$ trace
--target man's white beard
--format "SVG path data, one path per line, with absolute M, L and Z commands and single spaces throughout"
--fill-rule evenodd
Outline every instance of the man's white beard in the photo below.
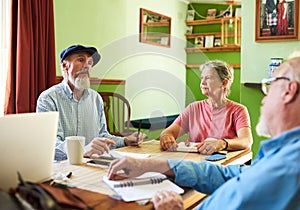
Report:
M 268 127 L 266 121 L 261 117 L 263 116 L 260 116 L 258 124 L 256 126 L 256 131 L 259 136 L 270 137 L 271 137 L 271 135 Z
M 75 80 L 74 85 L 76 89 L 83 90 L 88 89 L 90 86 L 90 81 L 89 77 L 85 77 L 81 78 L 77 77 Z

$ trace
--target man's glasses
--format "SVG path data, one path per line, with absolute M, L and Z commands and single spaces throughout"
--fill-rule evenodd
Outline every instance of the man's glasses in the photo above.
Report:
M 270 77 L 272 78 L 268 78 L 262 79 L 261 84 L 261 89 L 264 95 L 267 95 L 269 91 L 270 86 L 272 82 L 282 79 L 285 80 L 290 81 L 290 79 L 286 77 Z

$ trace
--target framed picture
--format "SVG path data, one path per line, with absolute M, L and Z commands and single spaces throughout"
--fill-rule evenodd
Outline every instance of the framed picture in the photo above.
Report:
M 194 20 L 195 12 L 194 10 L 188 10 L 187 13 L 186 21 L 193 21 Z
M 215 9 L 209 9 L 208 8 L 207 13 L 206 19 L 215 19 L 217 10 Z
M 255 41 L 258 42 L 276 41 L 293 40 L 299 40 L 299 28 L 298 24 L 299 14 L 299 0 L 278 0 L 278 4 L 276 0 L 256 0 L 256 13 L 255 36 Z
M 192 34 L 193 32 L 193 26 L 187 26 L 186 30 L 186 34 Z
M 221 47 L 221 38 L 215 38 L 214 41 L 214 47 Z
M 196 37 L 195 38 L 195 46 L 194 44 L 195 48 L 200 48 L 204 47 L 204 36 L 198 36 Z

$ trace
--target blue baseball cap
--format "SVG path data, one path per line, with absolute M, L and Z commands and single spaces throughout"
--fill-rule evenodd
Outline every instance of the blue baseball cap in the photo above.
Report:
M 85 52 L 92 56 L 93 60 L 93 66 L 97 64 L 99 61 L 101 57 L 96 48 L 95 47 L 85 46 L 84 46 L 77 44 L 78 45 L 73 45 L 67 48 L 60 53 L 60 64 L 64 60 L 70 55 L 75 53 L 84 52 Z

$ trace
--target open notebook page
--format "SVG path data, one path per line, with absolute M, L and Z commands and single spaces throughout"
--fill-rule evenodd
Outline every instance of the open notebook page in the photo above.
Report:
M 181 194 L 185 191 L 184 190 L 169 180 L 168 179 L 164 179 L 161 183 L 149 184 L 140 185 L 124 187 L 114 187 L 121 184 L 127 183 L 130 181 L 150 180 L 150 178 L 166 178 L 166 176 L 160 173 L 151 172 L 147 172 L 141 176 L 135 178 L 118 181 L 114 181 L 110 180 L 105 175 L 103 178 L 103 182 L 105 183 L 112 189 L 120 196 L 121 196 L 123 200 L 127 202 L 141 200 L 146 199 L 150 199 L 159 191 L 164 190 L 177 192 L 177 193 Z

